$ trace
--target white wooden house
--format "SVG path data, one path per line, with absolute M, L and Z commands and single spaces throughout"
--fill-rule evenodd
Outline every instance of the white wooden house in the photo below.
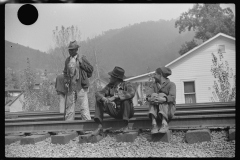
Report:
M 23 107 L 25 100 L 24 95 L 24 91 L 20 90 L 15 90 L 11 89 L 13 90 L 6 90 L 11 93 L 16 93 L 14 94 L 10 94 L 11 102 L 7 103 L 5 106 L 5 111 L 14 112 L 21 112 L 23 111 Z M 33 90 L 36 91 L 38 91 L 41 84 L 40 83 L 36 83 Z M 16 92 L 13 92 L 14 91 Z
M 170 68 L 172 71 L 172 75 L 168 77 L 170 80 L 176 84 L 176 104 L 187 103 L 197 103 L 214 102 L 218 102 L 219 100 L 213 87 L 214 81 L 218 82 L 218 79 L 214 78 L 214 77 L 211 71 L 211 67 L 213 64 L 212 58 L 213 59 L 212 53 L 219 59 L 219 54 L 218 52 L 220 49 L 223 56 L 222 61 L 226 67 L 225 61 L 227 61 L 230 75 L 229 80 L 231 86 L 235 86 L 235 78 L 233 78 L 236 74 L 236 55 L 235 38 L 224 34 L 220 33 L 213 37 L 179 57 L 165 66 Z M 155 72 L 155 71 L 149 73 L 125 79 L 125 81 L 136 82 L 145 82 L 149 80 L 149 75 Z M 136 97 L 142 94 L 136 93 L 134 100 L 134 105 L 138 105 Z M 141 88 L 141 84 L 137 89 Z
M 25 92 L 21 92 L 14 100 L 5 106 L 5 110 L 8 110 L 10 112 L 19 112 L 23 111 L 22 107 L 23 107 L 24 98 L 24 94 L 23 93 Z

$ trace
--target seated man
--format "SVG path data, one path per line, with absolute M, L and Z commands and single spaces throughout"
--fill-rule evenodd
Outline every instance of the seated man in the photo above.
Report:
M 119 67 L 115 67 L 113 71 L 108 73 L 111 77 L 110 78 L 110 82 L 100 91 L 96 92 L 95 96 L 96 96 L 95 114 L 94 119 L 95 122 L 98 123 L 98 128 L 91 134 L 96 135 L 103 131 L 102 127 L 103 117 L 104 112 L 117 119 L 121 119 L 125 122 L 125 126 L 121 129 L 124 133 L 129 131 L 128 125 L 129 119 L 133 117 L 134 113 L 134 109 L 132 100 L 135 94 L 135 91 L 132 85 L 128 82 L 123 81 L 124 77 L 125 79 L 124 73 L 125 73 L 124 69 L 123 69 Z
M 149 99 L 148 97 L 147 99 L 149 103 L 149 118 L 152 119 L 152 124 L 153 126 L 151 132 L 152 134 L 160 132 L 161 133 L 166 133 L 168 130 L 168 123 L 172 118 L 174 115 L 176 108 L 175 106 L 176 102 L 175 103 L 176 95 L 176 85 L 167 78 L 171 74 L 171 70 L 166 67 L 162 67 L 157 69 L 156 70 L 154 77 L 155 81 L 152 86 L 153 89 L 155 93 L 153 93 L 150 95 L 148 95 Z M 158 127 L 156 122 L 156 118 L 160 119 L 162 124 L 160 130 Z

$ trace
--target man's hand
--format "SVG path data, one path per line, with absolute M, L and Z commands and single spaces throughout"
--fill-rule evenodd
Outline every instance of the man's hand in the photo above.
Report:
M 65 87 L 68 88 L 69 86 L 69 84 L 67 83 L 65 83 Z
M 164 97 L 155 97 L 155 101 L 161 103 L 166 102 L 166 98 Z
M 68 88 L 69 87 L 70 79 L 69 78 L 65 78 L 64 81 L 65 87 Z
M 109 101 L 108 98 L 104 97 L 101 99 L 104 103 L 107 103 Z
M 158 95 L 157 93 L 152 93 L 151 96 L 152 99 L 154 99 L 159 96 Z
M 113 101 L 117 98 L 114 96 L 111 97 L 107 99 L 112 102 Z
M 118 99 L 119 97 L 119 95 L 118 94 L 114 94 L 115 99 Z
M 152 93 L 152 94 L 147 96 L 147 100 L 150 102 L 154 102 L 156 97 L 158 97 L 158 94 L 156 93 Z

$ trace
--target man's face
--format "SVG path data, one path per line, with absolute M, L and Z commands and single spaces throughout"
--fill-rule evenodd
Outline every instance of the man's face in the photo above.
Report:
M 160 83 L 161 81 L 161 74 L 159 74 L 155 72 L 154 74 L 154 78 L 156 82 Z
M 115 84 L 118 80 L 119 79 L 112 76 L 110 76 L 109 80 L 110 78 L 110 82 L 108 83 Z
M 77 54 L 77 50 L 79 49 L 69 49 L 69 53 L 71 57 L 72 55 L 72 57 L 76 55 Z

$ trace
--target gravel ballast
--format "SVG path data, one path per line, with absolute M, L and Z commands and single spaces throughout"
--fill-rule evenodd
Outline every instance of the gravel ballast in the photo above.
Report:
M 211 142 L 206 142 L 190 144 L 186 143 L 184 139 L 185 131 L 174 131 L 173 129 L 170 143 L 160 142 L 150 142 L 151 137 L 150 132 L 143 132 L 138 135 L 134 142 L 116 142 L 115 135 L 116 134 L 110 133 L 99 142 L 97 143 L 86 143 L 80 144 L 78 136 L 67 144 L 63 145 L 51 143 L 51 136 L 43 141 L 34 144 L 20 145 L 20 141 L 18 141 L 9 145 L 5 145 L 5 157 L 235 157 L 235 140 L 228 141 L 228 134 L 226 130 L 211 130 Z

